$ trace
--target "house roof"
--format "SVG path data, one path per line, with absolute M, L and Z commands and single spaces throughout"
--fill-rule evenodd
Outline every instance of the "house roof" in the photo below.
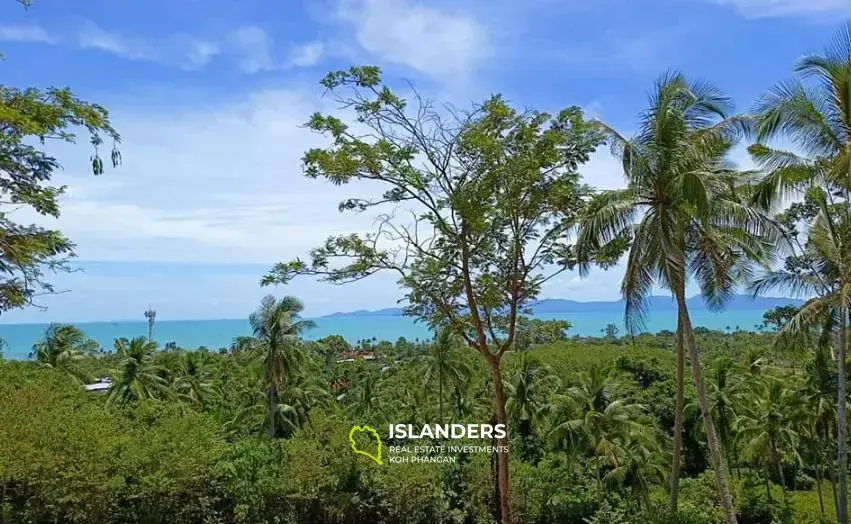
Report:
M 106 379 L 101 379 L 94 383 L 90 384 L 85 384 L 83 388 L 87 391 L 96 392 L 102 392 L 106 391 L 110 388 L 112 384 L 110 380 Z

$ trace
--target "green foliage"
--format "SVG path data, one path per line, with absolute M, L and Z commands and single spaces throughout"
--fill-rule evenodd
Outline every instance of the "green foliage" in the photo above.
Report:
M 714 479 L 714 471 L 708 470 L 696 477 L 683 479 L 680 483 L 680 498 L 678 520 L 671 521 L 683 524 L 721 522 L 723 518 L 723 512 L 719 504 Z
M 163 404 L 144 404 L 125 415 L 104 407 L 103 399 L 88 396 L 76 385 L 65 380 L 57 371 L 48 369 L 35 370 L 24 364 L 11 363 L 0 367 L 0 435 L 4 443 L 0 451 L 0 480 L 4 488 L 3 510 L 21 521 L 112 522 L 135 522 L 138 515 L 146 515 L 150 522 L 197 522 L 213 507 L 213 467 L 223 449 L 211 420 L 202 414 Z
M 584 518 L 592 517 L 599 503 L 596 493 L 596 482 L 592 474 L 561 454 L 547 454 L 534 466 L 519 462 L 515 463 L 513 484 L 516 492 L 520 494 L 515 501 L 515 511 L 519 518 L 519 523 L 546 522 L 582 522 Z
M 305 175 L 340 185 L 362 180 L 384 188 L 370 199 L 353 198 L 340 203 L 341 211 L 410 207 L 411 218 L 385 213 L 372 234 L 331 237 L 304 259 L 277 264 L 262 283 L 284 283 L 306 273 L 337 283 L 359 280 L 384 269 L 398 273 L 409 313 L 438 329 L 434 342 L 363 340 L 354 345 L 338 336 L 303 342 L 302 303 L 293 297 L 265 297 L 250 319 L 254 336 L 237 338 L 229 349 L 185 351 L 170 343 L 163 353 L 147 338 L 116 339 L 113 353 L 104 353 L 73 326 L 53 325 L 33 348 L 33 362 L 0 362 L 0 514 L 1 522 L 205 523 L 489 523 L 510 512 L 519 524 L 548 522 L 669 524 L 835 522 L 844 512 L 845 355 L 851 220 L 848 183 L 851 75 L 851 24 L 830 51 L 802 59 L 798 71 L 818 81 L 815 90 L 798 83 L 780 84 L 761 100 L 755 115 L 728 118 L 729 100 L 708 83 L 688 82 L 679 72 L 662 76 L 632 140 L 597 122 L 586 122 L 576 106 L 553 114 L 516 110 L 498 95 L 468 110 L 437 110 L 417 94 L 404 101 L 383 84 L 379 68 L 364 67 L 331 73 L 320 83 L 354 114 L 353 127 L 335 116 L 315 114 L 307 126 L 329 138 L 330 145 L 304 153 Z M 85 128 L 95 149 L 91 167 L 96 175 L 105 169 L 97 151 L 105 137 L 119 141 L 104 109 L 78 100 L 68 90 L 18 90 L 0 87 L 0 117 L 7 130 L 0 142 L 2 204 L 25 205 L 41 215 L 58 216 L 61 188 L 49 185 L 58 162 L 32 145 L 35 139 L 74 140 L 73 129 Z M 453 463 L 381 465 L 351 452 L 348 431 L 355 424 L 483 423 L 507 422 L 510 453 L 457 453 Z M 629 337 L 618 338 L 617 324 L 608 324 L 601 338 L 565 338 L 569 322 L 524 317 L 543 284 L 561 271 L 611 265 L 629 251 L 624 286 Z M 750 283 L 756 293 L 777 287 L 807 296 L 804 306 L 766 311 L 763 324 L 772 333 L 722 332 L 692 326 L 685 302 L 686 283 L 694 279 L 711 307 L 720 308 L 755 261 L 767 265 L 781 237 L 793 249 L 782 269 L 771 267 Z M 27 304 L 51 286 L 42 278 L 44 269 L 66 269 L 72 245 L 57 232 L 13 223 L 0 211 L 0 311 Z M 622 159 L 628 188 L 597 193 L 581 183 L 578 169 L 604 139 Z M 657 334 L 639 333 L 644 305 L 657 284 L 670 289 L 678 300 L 678 325 Z M 749 150 L 766 174 L 760 181 L 731 169 L 726 157 L 746 130 L 758 140 Z M 111 374 L 113 383 L 106 397 L 83 390 L 78 382 Z M 675 328 L 689 348 L 693 386 L 677 387 L 684 356 Z M 790 137 L 805 157 L 773 149 L 764 142 L 780 134 Z M 679 400 L 685 405 L 682 451 L 671 445 Z M 775 204 L 796 191 L 803 197 L 768 221 Z M 376 355 L 375 360 L 338 358 L 353 348 Z M 683 453 L 683 468 L 669 470 L 673 451 Z
M 54 171 L 60 167 L 58 160 L 35 145 L 43 146 L 47 139 L 74 143 L 77 130 L 82 129 L 88 134 L 93 150 L 91 159 L 94 175 L 104 173 L 104 163 L 98 151 L 105 137 L 117 143 L 120 137 L 110 124 L 107 110 L 99 105 L 88 103 L 78 98 L 68 89 L 50 88 L 43 90 L 32 88 L 20 89 L 0 85 L 0 120 L 4 131 L 0 137 L 0 267 L 0 312 L 29 305 L 38 294 L 53 292 L 53 287 L 46 279 L 45 272 L 69 271 L 68 261 L 73 255 L 74 245 L 58 231 L 15 222 L 8 211 L 18 207 L 24 207 L 40 215 L 55 217 L 60 215 L 59 198 L 66 188 L 50 184 Z M 120 154 L 114 146 L 110 156 L 114 167 L 121 162 Z
M 280 393 L 285 383 L 292 382 L 291 394 L 296 388 L 294 383 L 297 378 L 305 378 L 298 373 L 306 358 L 298 336 L 305 330 L 315 326 L 312 321 L 301 319 L 299 314 L 305 306 L 296 298 L 288 296 L 278 300 L 270 295 L 263 298 L 258 310 L 249 317 L 256 341 L 254 350 L 262 360 L 265 377 L 265 386 L 268 398 L 267 423 L 267 435 L 274 436 L 290 433 L 301 423 L 305 415 L 305 409 L 309 409 L 309 390 L 312 385 L 304 381 L 300 384 L 301 389 L 291 400 L 308 405 L 296 406 L 281 402 Z
M 440 411 L 435 385 L 420 388 L 430 355 L 443 350 L 426 345 L 419 357 L 388 365 L 361 360 L 334 364 L 333 377 L 349 384 L 334 402 L 319 353 L 305 360 L 281 386 L 279 403 L 294 407 L 293 430 L 281 439 L 260 438 L 267 423 L 264 363 L 243 353 L 157 352 L 143 339 L 117 341 L 118 354 L 80 357 L 79 365 L 95 373 L 113 367 L 124 370 L 130 357 L 162 380 L 162 387 L 122 403 L 86 392 L 67 378 L 68 370 L 23 362 L 0 363 L 0 438 L 9 443 L 0 450 L 0 480 L 7 486 L 3 505 L 10 521 L 57 519 L 69 522 L 154 522 L 309 522 L 342 523 L 361 518 L 377 522 L 490 522 L 495 508 L 490 455 L 459 455 L 455 464 L 375 464 L 350 452 L 347 430 L 355 423 L 369 423 L 380 429 L 390 423 L 434 424 Z M 675 519 L 666 513 L 664 482 L 672 384 L 670 334 L 636 336 L 642 346 L 612 345 L 604 339 L 573 340 L 507 353 L 505 367 L 512 454 L 512 504 L 519 523 L 582 522 L 586 519 L 621 518 L 651 522 L 709 524 L 720 520 L 712 471 L 688 460 L 680 486 L 680 511 Z M 770 335 L 709 332 L 700 339 L 715 358 L 707 376 L 715 377 L 723 368 L 733 389 L 731 440 L 736 474 L 752 480 L 734 485 L 739 507 L 751 523 L 790 514 L 801 522 L 821 513 L 812 483 L 791 483 L 795 451 L 811 462 L 817 459 L 802 440 L 817 411 L 803 408 L 784 422 L 783 431 L 800 433 L 801 440 L 778 441 L 788 492 L 788 510 L 772 463 L 748 451 L 752 428 L 773 431 L 773 415 L 761 386 L 781 377 L 788 394 L 808 399 L 809 382 L 768 360 L 756 369 L 747 365 L 747 348 L 770 344 Z M 459 351 L 455 356 L 467 371 L 462 381 L 448 380 L 444 411 L 448 423 L 485 420 L 492 415 L 486 366 L 481 360 Z M 686 455 L 705 456 L 705 448 L 686 439 Z M 826 513 L 832 515 L 832 496 L 824 479 Z M 764 471 L 770 474 L 771 499 L 765 494 Z M 777 408 L 790 409 L 795 403 L 776 403 Z M 737 365 L 722 365 L 725 358 Z
M 436 385 L 438 409 L 438 423 L 444 423 L 444 405 L 445 395 L 453 388 L 457 388 L 470 376 L 470 370 L 465 359 L 461 355 L 459 350 L 460 342 L 449 329 L 444 329 L 437 335 L 433 344 L 429 345 L 424 357 L 422 385 L 428 390 L 434 391 Z
M 851 224 L 851 185 L 848 180 L 851 161 L 851 80 L 851 21 L 846 21 L 824 53 L 803 56 L 795 66 L 799 79 L 778 84 L 759 100 L 753 122 L 757 143 L 748 149 L 755 161 L 766 173 L 754 191 L 753 201 L 764 209 L 773 211 L 791 196 L 803 197 L 803 201 L 781 213 L 778 219 L 793 250 L 783 268 L 766 271 L 753 285 L 755 293 L 772 289 L 784 289 L 809 299 L 782 327 L 777 336 L 777 346 L 787 349 L 815 349 L 817 357 L 836 339 L 837 385 L 836 433 L 838 490 L 837 519 L 844 524 L 848 522 L 847 493 L 847 419 L 846 410 L 847 380 L 846 363 L 848 348 L 847 328 L 849 296 Z M 796 152 L 783 151 L 768 145 L 769 141 L 781 137 L 793 142 Z M 830 436 L 825 432 L 822 441 Z
M 782 328 L 794 317 L 798 310 L 798 308 L 794 306 L 780 306 L 767 310 L 763 315 L 763 326 L 764 326 L 776 331 Z
M 793 493 L 791 496 L 793 516 L 793 522 L 803 522 L 819 524 L 827 524 L 832 522 L 836 522 L 836 515 L 834 506 L 832 500 L 833 494 L 831 485 L 824 485 L 821 491 L 822 501 L 824 505 L 824 513 L 819 502 L 819 495 L 817 491 L 804 491 Z
M 281 467 L 284 462 L 284 445 L 278 440 L 246 439 L 238 442 L 228 449 L 217 466 L 217 472 L 222 484 L 224 493 L 231 502 L 235 522 L 266 522 L 271 520 L 274 509 L 284 503 L 284 487 L 287 481 L 285 476 L 286 471 Z
M 156 343 L 144 337 L 137 337 L 131 340 L 124 338 L 115 340 L 115 352 L 119 362 L 118 370 L 113 374 L 113 382 L 110 388 L 107 401 L 112 404 L 126 405 L 130 403 L 154 398 L 166 393 L 167 382 L 165 376 L 165 369 L 154 362 L 154 352 L 156 348 Z
M 569 321 L 561 320 L 541 320 L 522 316 L 517 319 L 516 350 L 521 351 L 529 349 L 531 346 L 559 342 L 567 339 L 567 331 L 573 326 Z
M 384 214 L 377 231 L 366 236 L 355 235 L 332 237 L 311 252 L 308 261 L 298 260 L 277 264 L 263 282 L 267 284 L 286 282 L 297 275 L 310 274 L 338 284 L 358 280 L 385 269 L 400 275 L 400 285 L 407 290 L 407 312 L 435 326 L 448 326 L 481 352 L 503 353 L 514 344 L 517 317 L 547 279 L 577 262 L 566 233 L 573 227 L 589 189 L 579 183 L 578 169 L 603 139 L 596 126 L 583 120 L 580 109 L 572 107 L 555 114 L 517 111 L 497 95 L 468 111 L 450 110 L 443 114 L 418 96 L 415 107 L 395 95 L 382 82 L 378 68 L 364 67 L 329 74 L 323 82 L 340 103 L 355 110 L 358 124 L 374 131 L 375 141 L 350 132 L 348 125 L 334 116 L 314 115 L 307 126 L 331 138 L 329 148 L 308 150 L 303 159 L 306 176 L 340 184 L 367 180 L 381 184 L 386 190 L 372 199 L 349 199 L 340 204 L 340 210 L 358 210 L 403 204 L 414 206 L 417 210 L 403 220 Z M 408 246 L 402 249 L 379 247 L 378 237 L 393 246 Z M 420 230 L 434 232 L 427 237 L 416 234 Z
M 628 524 L 630 521 L 627 515 L 627 510 L 620 504 L 613 504 L 610 500 L 606 499 L 602 503 L 598 509 L 591 518 L 585 520 L 586 523 L 591 524 Z
M 351 351 L 351 346 L 342 336 L 336 335 L 331 335 L 317 340 L 316 345 L 311 348 L 322 360 L 325 371 L 329 374 L 334 364 L 338 360 L 343 353 Z
M 740 481 L 738 493 L 739 511 L 742 517 L 742 522 L 755 524 L 792 523 L 792 512 L 786 501 L 778 501 L 779 491 L 762 476 L 756 473 L 747 472 Z
M 79 361 L 86 356 L 95 354 L 100 348 L 96 342 L 87 338 L 81 330 L 71 325 L 51 324 L 45 331 L 44 338 L 33 346 L 30 356 L 43 366 L 63 370 L 76 380 L 85 380 L 90 378 L 79 365 Z
M 507 396 L 506 408 L 511 424 L 522 437 L 529 437 L 539 427 L 552 408 L 548 403 L 553 392 L 558 390 L 561 385 L 560 379 L 554 375 L 548 366 L 532 359 L 524 354 L 518 370 L 513 376 L 509 375 L 506 388 Z

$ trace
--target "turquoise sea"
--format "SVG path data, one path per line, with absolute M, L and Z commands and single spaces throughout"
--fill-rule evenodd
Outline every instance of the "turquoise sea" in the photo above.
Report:
M 353 344 L 362 339 L 395 340 L 403 336 L 409 340 L 430 338 L 431 334 L 426 326 L 408 317 L 365 315 L 361 316 L 334 316 L 314 318 L 317 327 L 306 333 L 306 338 L 315 339 L 337 333 Z M 171 341 L 184 348 L 207 347 L 213 349 L 228 346 L 235 337 L 252 334 L 247 319 L 159 321 L 155 324 L 154 337 L 161 346 Z M 693 325 L 721 330 L 732 329 L 752 330 L 761 323 L 763 309 L 737 309 L 716 313 L 706 310 L 696 310 L 691 313 Z M 0 337 L 6 341 L 4 356 L 9 359 L 24 359 L 28 357 L 32 345 L 42 337 L 46 324 L 0 324 Z M 106 348 L 111 348 L 114 338 L 147 335 L 147 322 L 141 321 L 76 323 L 86 334 Z M 573 325 L 568 335 L 595 336 L 610 322 L 620 326 L 623 334 L 622 315 L 596 312 L 590 313 L 537 314 L 540 319 L 561 319 L 570 321 Z M 676 326 L 675 310 L 651 312 L 646 323 L 648 333 L 666 329 L 673 331 Z

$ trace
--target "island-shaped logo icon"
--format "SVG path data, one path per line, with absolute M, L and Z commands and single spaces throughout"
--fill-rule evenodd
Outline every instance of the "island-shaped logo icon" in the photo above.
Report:
M 379 464 L 383 464 L 381 457 L 382 441 L 377 431 L 369 426 L 365 425 L 361 426 L 357 426 L 353 426 L 349 434 L 349 438 L 352 449 L 356 454 L 360 454 L 370 458 Z M 355 436 L 360 433 L 365 433 L 370 434 L 375 440 L 377 444 L 377 451 L 375 455 L 357 448 L 358 446 L 355 440 Z

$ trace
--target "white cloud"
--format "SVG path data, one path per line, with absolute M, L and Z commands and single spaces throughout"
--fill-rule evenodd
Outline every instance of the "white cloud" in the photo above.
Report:
M 485 29 L 472 18 L 407 0 L 339 0 L 335 14 L 339 20 L 352 27 L 356 41 L 365 50 L 382 60 L 410 67 L 421 72 L 435 76 L 462 75 L 469 74 L 476 64 L 487 52 L 488 39 Z
M 325 52 L 325 46 L 323 42 L 319 41 L 315 41 L 294 47 L 291 51 L 288 65 L 298 67 L 309 67 L 315 65 L 321 61 Z
M 59 228 L 76 243 L 80 261 L 104 261 L 93 269 L 52 278 L 57 289 L 71 292 L 42 298 L 39 303 L 50 308 L 46 313 L 33 309 L 10 312 L 3 321 L 73 321 L 136 318 L 147 304 L 152 302 L 164 318 L 244 318 L 267 292 L 292 294 L 305 298 L 310 315 L 394 305 L 400 294 L 393 275 L 385 274 L 354 285 L 340 287 L 316 282 L 309 278 L 299 279 L 282 290 L 259 288 L 259 280 L 275 262 L 301 256 L 332 234 L 370 230 L 374 215 L 341 215 L 336 208 L 340 200 L 350 196 L 364 196 L 362 184 L 338 187 L 302 176 L 300 158 L 304 151 L 326 141 L 301 126 L 314 111 L 328 111 L 320 90 L 291 88 L 245 95 L 236 101 L 209 101 L 201 107 L 147 108 L 143 111 L 129 110 L 120 103 L 108 103 L 116 126 L 122 132 L 124 165 L 97 178 L 90 174 L 85 146 L 57 145 L 55 152 L 65 168 L 57 173 L 56 183 L 69 185 L 58 221 L 37 218 L 38 223 Z M 14 219 L 27 223 L 28 216 L 18 215 Z
M 326 141 L 301 126 L 314 111 L 327 111 L 331 102 L 322 100 L 317 89 L 290 88 L 259 92 L 230 101 L 209 100 L 200 107 L 148 107 L 140 111 L 107 100 L 117 128 L 122 132 L 124 165 L 98 178 L 90 175 L 85 146 L 60 145 L 54 152 L 64 165 L 55 182 L 70 186 L 58 221 L 39 219 L 42 224 L 58 227 L 76 243 L 80 260 L 101 260 L 111 271 L 92 270 L 55 277 L 56 288 L 72 292 L 40 300 L 51 309 L 45 314 L 33 309 L 11 313 L 4 321 L 88 320 L 134 318 L 151 301 L 165 318 L 209 318 L 242 317 L 253 309 L 261 296 L 271 291 L 304 297 L 309 315 L 392 306 L 402 295 L 392 274 L 379 275 L 352 286 L 331 286 L 305 277 L 280 290 L 261 289 L 257 282 L 274 262 L 299 257 L 330 235 L 372 229 L 374 215 L 341 215 L 337 210 L 338 201 L 351 196 L 366 196 L 364 184 L 336 186 L 303 177 L 299 160 L 304 151 Z M 588 280 L 569 273 L 545 286 L 543 296 L 591 300 L 618 299 L 622 269 L 614 268 L 604 275 L 596 270 Z M 581 170 L 587 182 L 603 189 L 623 186 L 620 163 L 603 147 Z
M 825 15 L 831 13 L 847 12 L 849 8 L 849 0 L 713 0 L 718 4 L 735 6 L 743 15 L 752 18 L 763 18 L 802 15 Z
M 124 165 L 102 177 L 88 176 L 85 151 L 69 145 L 55 151 L 66 166 L 57 179 L 70 187 L 58 226 L 78 244 L 78 254 L 84 260 L 244 263 L 270 264 L 280 259 L 298 256 L 330 234 L 365 229 L 373 223 L 370 215 L 341 218 L 336 205 L 358 188 L 332 186 L 302 177 L 300 157 L 308 149 L 325 141 L 302 126 L 312 112 L 325 109 L 317 93 L 290 89 L 255 93 L 238 102 L 207 105 L 203 108 L 171 108 L 162 111 L 132 112 L 110 103 L 115 125 L 122 132 Z
M 137 37 L 106 30 L 89 21 L 77 34 L 77 43 L 80 48 L 97 50 L 112 54 L 129 60 L 154 62 L 189 69 L 196 69 L 202 67 L 211 61 L 219 52 L 219 46 L 211 41 L 181 34 L 173 35 L 164 39 L 156 40 Z
M 220 46 L 216 43 L 211 41 L 185 36 L 179 36 L 174 39 L 183 50 L 181 67 L 188 69 L 198 69 L 203 67 L 213 60 L 221 51 Z
M 123 35 L 105 30 L 90 22 L 85 25 L 78 34 L 78 45 L 84 49 L 94 49 L 113 54 L 120 57 L 132 60 L 157 60 L 156 53 L 152 45 L 144 40 Z
M 55 277 L 57 289 L 73 291 L 40 301 L 51 308 L 46 314 L 31 310 L 14 313 L 7 320 L 85 320 L 135 317 L 149 301 L 173 318 L 207 318 L 240 317 L 251 311 L 261 295 L 274 290 L 258 288 L 259 279 L 275 261 L 297 258 L 332 234 L 372 230 L 374 215 L 339 214 L 337 205 L 342 198 L 377 194 L 362 184 L 335 186 L 302 176 L 300 158 L 304 151 L 326 141 L 301 126 L 311 113 L 332 108 L 317 89 L 292 86 L 287 89 L 258 92 L 233 101 L 207 101 L 203 106 L 130 109 L 120 103 L 105 101 L 123 138 L 124 165 L 99 177 L 90 176 L 86 146 L 57 145 L 54 152 L 64 165 L 55 182 L 69 185 L 59 221 L 40 219 L 39 223 L 59 228 L 75 242 L 80 260 L 100 260 L 118 269 L 129 263 L 137 268 L 119 275 L 94 270 Z M 311 315 L 358 309 L 392 306 L 402 295 L 392 274 L 385 274 L 352 286 L 333 286 L 305 278 L 288 285 L 284 291 L 305 298 Z M 605 287 L 565 275 L 564 284 L 555 282 L 544 291 L 548 295 L 584 299 L 617 298 L 618 271 L 607 274 Z M 581 170 L 589 182 L 601 187 L 616 187 L 622 178 L 617 163 L 603 150 Z M 176 263 L 186 268 L 181 276 L 159 276 L 157 267 L 173 267 Z
M 46 31 L 43 27 L 36 25 L 0 25 L 0 41 L 15 42 L 45 43 L 53 44 L 58 42 L 58 37 L 52 35 Z
M 232 47 L 233 51 L 238 55 L 240 68 L 245 72 L 249 74 L 276 68 L 271 55 L 272 39 L 263 29 L 256 26 L 243 26 L 232 31 L 227 37 L 228 42 Z
M 238 27 L 221 36 L 201 37 L 184 34 L 174 34 L 160 39 L 136 37 L 106 30 L 89 21 L 77 34 L 77 44 L 80 48 L 98 50 L 129 60 L 153 62 L 190 70 L 200 69 L 219 57 L 226 55 L 235 61 L 239 68 L 247 74 L 292 67 L 307 67 L 317 64 L 324 56 L 324 45 L 320 40 L 292 46 L 288 59 L 282 60 L 274 58 L 275 46 L 273 38 L 261 28 L 253 25 Z M 3 34 L 0 26 L 0 40 Z

